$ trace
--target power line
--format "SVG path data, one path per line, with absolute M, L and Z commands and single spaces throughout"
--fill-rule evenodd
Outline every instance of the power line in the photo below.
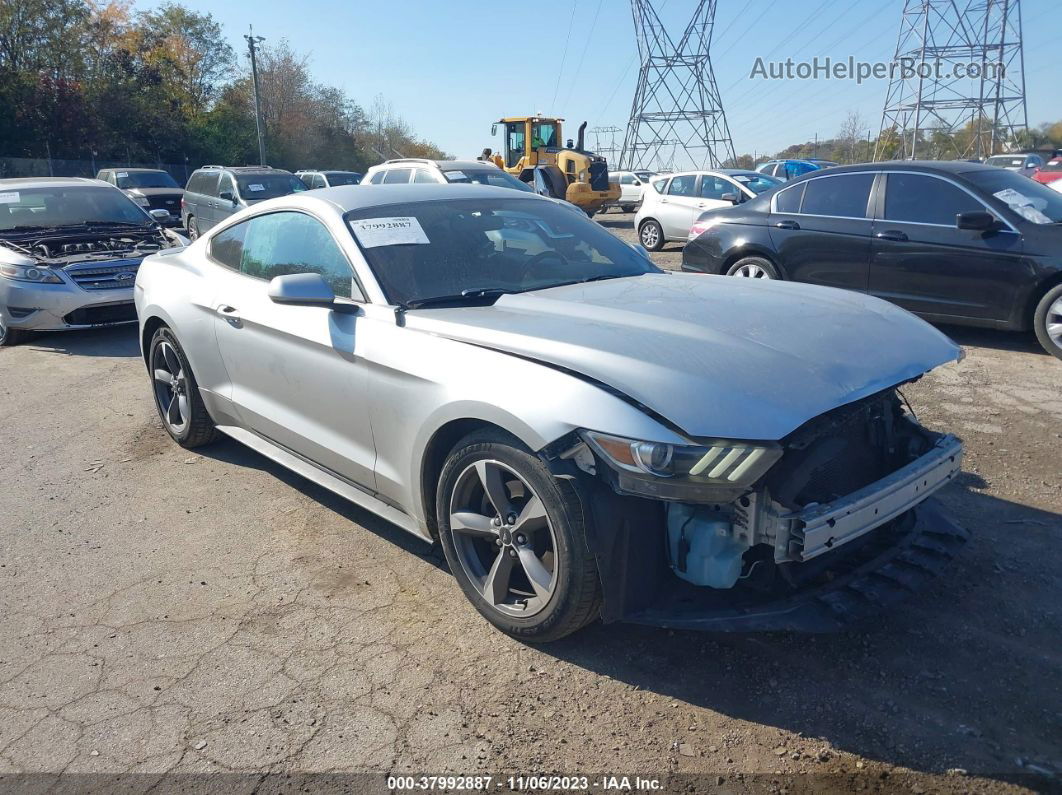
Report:
M 611 104 L 622 84 L 623 79 L 626 75 L 637 58 L 637 51 L 630 57 L 613 90 L 605 104 L 602 108 L 598 115 L 599 117 L 603 116 L 605 112 Z M 668 0 L 664 0 L 660 7 L 661 13 L 667 5 Z
M 576 10 L 577 4 L 577 0 L 573 0 L 571 14 L 561 62 L 556 83 L 553 97 L 551 101 L 550 112 L 555 114 L 555 104 L 560 83 L 563 73 L 564 65 L 568 48 Z
M 567 105 L 577 81 L 589 45 L 593 35 L 588 35 L 584 44 L 575 73 L 570 82 L 568 91 L 563 105 Z M 595 30 L 600 11 L 603 4 L 604 0 L 599 0 L 590 28 L 591 32 Z

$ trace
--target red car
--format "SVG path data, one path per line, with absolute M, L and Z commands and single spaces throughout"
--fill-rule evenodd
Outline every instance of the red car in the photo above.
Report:
M 1062 157 L 1057 157 L 1050 160 L 1032 175 L 1032 179 L 1044 184 L 1050 183 L 1062 178 Z

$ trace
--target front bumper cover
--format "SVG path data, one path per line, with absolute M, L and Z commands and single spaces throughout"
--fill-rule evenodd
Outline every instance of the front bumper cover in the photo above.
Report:
M 65 318 L 77 310 L 102 306 L 120 306 L 131 305 L 133 301 L 133 287 L 93 291 L 89 291 L 67 282 L 60 284 L 41 284 L 17 281 L 0 277 L 0 316 L 5 326 L 13 329 L 41 331 L 73 330 L 137 322 L 133 319 L 114 322 L 71 323 Z
M 648 606 L 623 615 L 620 620 L 669 628 L 724 632 L 788 631 L 817 633 L 838 631 L 890 608 L 925 586 L 948 565 L 969 537 L 969 532 L 948 518 L 934 497 L 924 501 L 894 522 L 893 526 L 880 528 L 878 532 L 891 531 L 858 565 L 824 585 L 802 589 L 784 597 L 741 606 L 720 606 L 718 592 L 708 593 L 709 589 L 685 589 L 672 591 Z

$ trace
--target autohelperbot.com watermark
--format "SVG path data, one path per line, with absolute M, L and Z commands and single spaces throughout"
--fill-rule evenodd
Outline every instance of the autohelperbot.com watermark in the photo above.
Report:
M 757 57 L 750 72 L 749 79 L 778 80 L 854 80 L 859 84 L 869 80 L 884 80 L 921 78 L 930 80 L 971 79 L 1000 80 L 1006 77 L 1006 64 L 994 61 L 958 61 L 942 59 L 923 59 L 912 57 L 904 57 L 888 62 L 859 61 L 853 56 L 840 59 L 816 56 L 809 60 L 798 61 L 790 58 L 780 61 L 766 61 L 761 57 Z

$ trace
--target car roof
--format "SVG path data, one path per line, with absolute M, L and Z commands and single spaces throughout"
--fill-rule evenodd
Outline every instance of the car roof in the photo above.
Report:
M 468 183 L 429 184 L 419 183 L 401 183 L 399 184 L 377 185 L 365 184 L 333 187 L 291 194 L 260 203 L 257 208 L 286 206 L 290 207 L 311 206 L 317 202 L 324 201 L 343 212 L 400 203 L 438 200 L 465 199 L 518 199 L 553 202 L 553 200 L 530 193 L 514 191 L 508 188 Z
M 205 166 L 195 170 L 198 172 L 204 171 L 211 172 L 218 172 L 227 171 L 236 174 L 292 174 L 289 171 L 267 166 Z
M 830 174 L 853 173 L 869 171 L 888 171 L 917 170 L 933 173 L 952 175 L 959 175 L 981 171 L 998 173 L 995 167 L 963 160 L 951 161 L 917 160 L 894 160 L 832 167 L 828 170 Z M 814 173 L 806 176 L 819 176 Z
M 444 170 L 452 170 L 482 168 L 497 168 L 492 162 L 473 160 L 435 160 L 424 158 L 396 158 L 371 167 L 370 170 L 375 170 L 386 167 L 413 167 L 417 165 L 432 165 Z
M 113 187 L 108 183 L 91 178 L 69 177 L 31 177 L 27 178 L 20 178 L 0 179 L 0 188 L 27 188 L 50 187 L 101 186 Z
M 719 169 L 699 169 L 670 173 L 672 174 L 660 174 L 661 177 L 669 177 L 693 175 L 706 175 L 704 174 L 731 176 L 743 175 L 756 176 L 764 176 L 755 170 L 741 169 L 717 168 Z
M 166 169 L 156 168 L 135 168 L 114 167 L 110 168 L 101 169 L 101 171 L 111 172 L 110 171 L 127 173 L 168 173 Z

